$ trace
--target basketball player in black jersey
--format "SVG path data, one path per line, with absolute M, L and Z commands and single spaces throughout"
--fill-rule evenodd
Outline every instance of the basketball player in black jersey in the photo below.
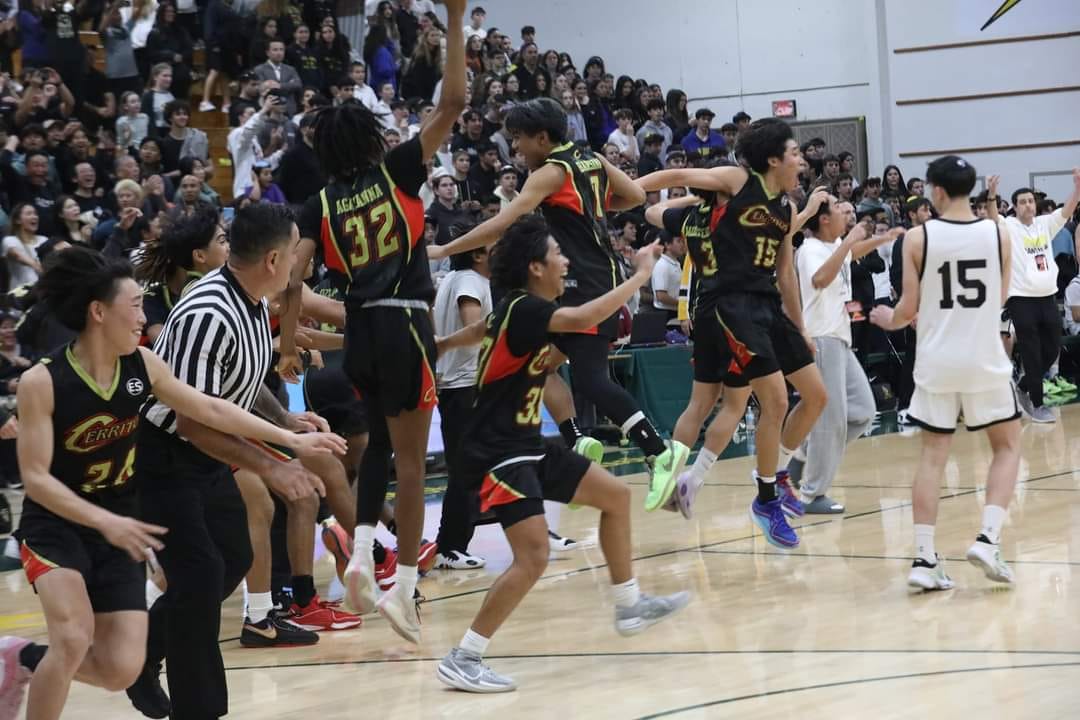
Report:
M 606 211 L 635 208 L 645 202 L 645 194 L 623 173 L 599 155 L 567 141 L 567 122 L 565 112 L 556 102 L 544 97 L 514 106 L 505 119 L 507 130 L 512 134 L 514 149 L 524 155 L 531 172 L 520 194 L 502 212 L 451 243 L 428 250 L 431 257 L 450 256 L 494 243 L 514 221 L 539 208 L 571 264 L 560 306 L 577 307 L 608 292 L 619 284 L 617 264 L 607 233 Z M 643 450 L 651 465 L 651 482 L 645 505 L 646 510 L 653 511 L 668 502 L 689 450 L 677 441 L 666 445 L 631 395 L 610 378 L 607 358 L 608 348 L 617 333 L 617 317 L 613 314 L 592 327 L 557 336 L 550 367 L 553 371 L 569 357 L 579 389 L 603 413 L 620 425 L 623 432 Z
M 762 409 L 756 432 L 758 497 L 751 504 L 751 515 L 770 543 L 783 548 L 797 547 L 799 539 L 787 522 L 776 482 L 777 470 L 785 471 L 791 456 L 806 437 L 827 402 L 823 381 L 813 360 L 813 342 L 805 333 L 793 260 L 792 237 L 797 228 L 796 212 L 787 195 L 797 184 L 803 161 L 790 127 L 782 121 L 770 118 L 754 122 L 739 136 L 737 152 L 748 160 L 750 173 L 740 167 L 672 170 L 649 174 L 636 182 L 645 192 L 676 186 L 700 188 L 703 192 L 720 192 L 730 197 L 713 233 L 716 258 L 716 282 L 721 291 L 715 303 L 715 315 L 734 362 L 725 384 L 731 387 L 750 385 Z M 801 399 L 784 422 L 788 400 L 785 378 L 798 390 Z
M 513 691 L 515 682 L 492 671 L 481 661 L 489 641 L 544 572 L 549 552 L 543 500 L 591 506 L 600 510 L 599 538 L 614 590 L 616 631 L 633 636 L 685 606 L 690 598 L 685 592 L 659 598 L 642 594 L 631 570 L 630 493 L 626 485 L 596 464 L 558 443 L 546 444 L 541 434 L 541 405 L 552 341 L 561 333 L 582 332 L 612 315 L 649 279 L 660 249 L 657 242 L 638 251 L 636 273 L 632 278 L 584 304 L 560 307 L 554 301 L 564 293 L 569 262 L 543 219 L 533 216 L 514 223 L 497 245 L 491 261 L 493 285 L 507 291 L 489 317 L 458 332 L 441 344 L 443 349 L 482 342 L 477 373 L 477 397 L 461 450 L 462 465 L 479 490 L 482 513 L 493 509 L 513 550 L 513 563 L 494 583 L 463 641 L 440 662 L 437 675 L 442 682 L 464 691 L 484 693 Z
M 292 380 L 300 366 L 295 350 L 295 329 L 301 303 L 302 273 L 319 246 L 325 265 L 348 289 L 346 296 L 346 371 L 363 396 L 369 412 L 370 440 L 360 468 L 354 552 L 346 572 L 347 599 L 360 614 L 378 609 L 396 632 L 411 642 L 420 642 L 419 614 L 413 599 L 423 524 L 425 462 L 432 410 L 437 401 L 434 374 L 435 348 L 429 308 L 435 296 L 424 239 L 424 208 L 418 194 L 427 177 L 425 161 L 433 156 L 465 108 L 465 75 L 463 21 L 465 0 L 444 0 L 448 10 L 447 57 L 440 101 L 424 122 L 417 137 L 387 151 L 379 118 L 356 102 L 320 111 L 315 124 L 315 150 L 331 183 L 308 201 L 300 218 L 301 239 L 287 311 L 282 320 L 280 373 Z M 390 480 L 382 468 L 393 451 L 397 482 L 396 522 L 399 543 L 395 587 L 376 602 L 372 552 L 374 531 Z
M 277 428 L 223 400 L 206 396 L 176 379 L 166 364 L 148 349 L 138 347 L 143 328 L 142 291 L 128 262 L 108 259 L 95 251 L 74 247 L 60 253 L 40 281 L 39 290 L 53 312 L 79 336 L 74 342 L 53 352 L 22 376 L 18 392 L 21 426 L 18 441 L 19 462 L 27 493 L 19 530 L 24 568 L 41 601 L 49 634 L 49 649 L 13 637 L 0 641 L 5 670 L 0 686 L 0 707 L 16 712 L 29 680 L 28 718 L 59 718 L 73 678 L 116 692 L 133 683 L 143 664 L 147 632 L 143 561 L 162 548 L 166 528 L 137 521 L 132 479 L 140 408 L 151 393 L 199 422 L 218 429 L 282 443 L 305 455 L 344 450 L 343 440 L 328 434 L 297 435 Z

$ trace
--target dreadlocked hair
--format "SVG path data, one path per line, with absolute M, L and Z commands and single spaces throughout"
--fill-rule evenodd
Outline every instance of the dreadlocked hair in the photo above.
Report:
M 159 239 L 146 244 L 135 268 L 135 277 L 141 282 L 167 284 L 178 269 L 189 270 L 193 268 L 192 254 L 194 250 L 207 248 L 213 239 L 219 223 L 218 211 L 209 205 L 196 208 L 192 215 L 178 218 L 165 228 Z
M 383 127 L 377 116 L 357 101 L 349 100 L 339 106 L 320 109 L 316 113 L 314 129 L 314 146 L 321 165 L 327 175 L 338 181 L 350 181 L 370 168 L 377 166 L 382 162 L 387 149 L 383 134 Z

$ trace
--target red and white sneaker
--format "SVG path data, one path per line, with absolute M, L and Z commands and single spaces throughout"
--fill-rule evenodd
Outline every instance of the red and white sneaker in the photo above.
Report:
M 421 543 L 418 555 L 417 567 L 420 574 L 426 574 L 432 570 L 437 559 L 438 547 L 436 542 L 428 541 L 425 538 Z
M 383 562 L 375 565 L 375 575 L 376 583 L 379 589 L 384 592 L 388 591 L 394 586 L 395 582 L 394 578 L 396 573 L 397 565 L 397 557 L 396 552 L 388 548 L 384 548 L 386 554 Z
M 29 640 L 11 636 L 0 638 L 0 705 L 0 720 L 15 720 L 18 716 L 24 700 L 27 685 L 32 677 L 30 671 L 21 664 L 20 653 L 24 647 L 30 644 Z
M 352 542 L 347 532 L 336 522 L 328 520 L 322 523 L 321 537 L 326 550 L 335 558 L 336 570 L 339 580 L 344 581 L 344 574 L 352 554 Z
M 306 607 L 301 607 L 294 603 L 291 607 L 291 613 L 290 622 L 306 630 L 313 631 L 334 631 L 351 629 L 359 626 L 362 622 L 361 617 L 344 611 L 334 604 L 324 602 L 316 595 Z

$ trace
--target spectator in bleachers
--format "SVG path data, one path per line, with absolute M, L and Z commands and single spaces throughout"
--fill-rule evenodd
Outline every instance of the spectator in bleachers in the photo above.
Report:
M 170 130 L 160 138 L 163 171 L 173 181 L 180 179 L 179 161 L 186 157 L 194 157 L 206 163 L 209 157 L 209 141 L 206 133 L 199 129 L 190 127 L 191 112 L 189 103 L 184 100 L 174 100 L 165 107 L 164 113 Z
M 652 303 L 654 310 L 665 313 L 670 321 L 675 319 L 677 314 L 679 289 L 682 275 L 682 262 L 686 252 L 685 240 L 681 237 L 674 237 L 664 230 L 659 238 L 665 249 L 653 269 L 651 284 L 653 298 Z
M 478 36 L 483 40 L 487 38 L 488 32 L 482 27 L 486 18 L 486 12 L 482 7 L 478 6 L 471 11 L 470 18 L 470 25 L 464 28 L 464 33 L 466 41 L 474 35 Z
M 433 96 L 436 84 L 442 79 L 442 49 L 443 33 L 433 27 L 422 37 L 402 74 L 401 97 L 416 97 L 429 98 Z
M 171 90 L 177 97 L 185 100 L 189 98 L 192 79 L 191 74 L 194 49 L 193 41 L 187 29 L 178 22 L 177 8 L 172 1 L 161 2 L 157 10 L 156 21 L 146 41 L 145 55 L 148 63 L 168 63 L 174 72 Z
M 434 223 L 436 230 L 435 243 L 439 245 L 447 244 L 451 239 L 451 228 L 456 224 L 470 220 L 468 214 L 461 209 L 457 200 L 457 184 L 447 170 L 439 168 L 431 175 L 430 183 L 435 195 L 435 199 L 427 209 L 426 216 Z
M 17 28 L 22 39 L 22 64 L 24 68 L 46 67 L 49 63 L 49 53 L 46 45 L 47 37 L 42 22 L 42 12 L 37 3 L 22 3 L 17 16 Z
M 305 24 L 299 24 L 293 32 L 293 41 L 286 50 L 286 62 L 295 69 L 300 78 L 304 88 L 314 88 L 321 92 L 324 87 L 324 79 L 322 74 L 320 57 L 312 42 L 310 28 Z
M 233 186 L 233 197 L 241 197 L 250 181 L 251 173 L 256 161 L 266 158 L 270 161 L 271 167 L 277 166 L 283 153 L 284 140 L 282 129 L 276 129 L 270 145 L 264 149 L 258 139 L 258 134 L 272 110 L 276 101 L 276 96 L 267 93 L 260 110 L 256 111 L 252 108 L 247 108 L 241 118 L 242 125 L 228 133 L 228 147 L 233 160 L 234 175 Z
M 247 66 L 252 67 L 261 63 L 266 59 L 270 42 L 275 41 L 280 41 L 284 43 L 284 39 L 278 34 L 278 26 L 277 17 L 262 17 L 258 20 L 254 37 L 251 42 L 247 57 Z
M 909 197 L 912 196 L 923 197 L 925 185 L 923 180 L 917 177 L 913 177 L 907 181 L 907 188 Z
M 200 182 L 199 198 L 217 208 L 221 208 L 221 199 L 218 193 L 207 183 L 209 163 L 195 157 L 188 156 L 180 159 L 179 166 L 182 176 L 193 176 Z M 174 202 L 178 202 L 178 198 L 174 196 Z
M 120 98 L 127 92 L 140 92 L 142 88 L 142 81 L 136 61 L 129 28 L 122 23 L 120 9 L 124 0 L 112 0 L 104 15 L 99 28 L 99 33 L 106 53 L 105 74 L 108 91 L 116 98 Z
M 120 147 L 129 152 L 140 145 L 143 139 L 149 134 L 150 126 L 149 116 L 141 110 L 141 101 L 139 95 L 133 92 L 126 92 L 121 97 L 122 115 L 116 120 L 116 142 Z
M 356 61 L 351 64 L 350 71 L 350 78 L 353 83 L 352 97 L 370 110 L 374 110 L 379 100 L 373 88 L 367 84 L 367 68 L 364 62 Z
M 300 139 L 294 146 L 284 153 L 278 168 L 277 183 L 290 204 L 301 205 L 310 197 L 317 194 L 326 183 L 326 178 L 313 147 L 314 125 L 314 115 L 306 115 L 301 120 L 299 126 Z
M 297 112 L 297 97 L 303 87 L 302 81 L 296 69 L 285 63 L 285 42 L 280 39 L 272 39 L 267 43 L 265 56 L 266 61 L 256 66 L 253 71 L 254 75 L 261 85 L 278 90 L 280 95 L 286 99 L 285 111 L 291 116 Z
M 484 41 L 478 36 L 473 36 L 467 41 L 466 52 L 466 66 L 468 70 L 472 72 L 474 76 L 482 72 L 484 68 L 483 58 L 484 50 Z
M 241 123 L 241 117 L 248 108 L 258 109 L 260 102 L 261 83 L 253 71 L 248 70 L 242 72 L 239 76 L 239 95 L 234 99 L 229 107 L 229 127 L 238 127 Z
M 896 165 L 887 165 L 883 173 L 883 187 L 882 191 L 883 195 L 888 194 L 893 194 L 899 196 L 903 196 L 907 193 L 906 185 L 901 172 Z
M 205 31 L 204 33 L 208 73 L 204 83 L 204 97 L 198 109 L 203 112 L 213 111 L 216 107 L 211 101 L 218 78 L 222 79 L 222 111 L 230 111 L 232 94 L 230 86 L 231 79 L 238 78 L 242 88 L 244 81 L 240 76 L 243 65 L 243 24 L 240 16 L 226 0 L 209 0 L 205 10 L 204 19 Z M 235 126 L 234 116 L 230 113 L 230 125 Z
M 519 63 L 513 72 L 519 83 L 519 92 L 521 99 L 526 100 L 547 94 L 547 89 L 552 85 L 546 69 L 540 66 L 539 50 L 535 43 L 527 43 L 521 48 Z M 538 83 L 540 76 L 543 76 L 544 83 L 542 88 Z
M 661 157 L 665 156 L 668 147 L 672 144 L 674 136 L 673 130 L 663 120 L 665 107 L 664 101 L 658 98 L 648 100 L 646 107 L 648 118 L 640 127 L 635 135 L 640 149 L 644 150 L 646 137 L 652 134 L 660 135 L 662 140 L 659 153 Z
M 74 3 L 70 2 L 58 3 L 54 0 L 44 3 L 44 9 L 41 17 L 46 36 L 46 45 L 49 66 L 55 68 L 63 82 L 69 89 L 75 100 L 75 106 L 83 102 L 83 87 L 87 64 L 87 52 L 78 35 L 81 22 L 90 18 L 86 3 Z M 140 47 L 136 41 L 135 48 Z
M 495 197 L 499 198 L 500 206 L 500 210 L 505 208 L 519 195 L 518 188 L 519 177 L 516 169 L 512 166 L 503 166 L 499 172 L 499 183 L 494 192 Z
M 618 149 L 621 161 L 615 165 L 626 163 L 634 164 L 635 168 L 640 155 L 637 140 L 634 134 L 633 125 L 633 112 L 627 108 L 621 108 L 615 111 L 616 129 L 609 134 L 607 141 Z
M 707 108 L 699 108 L 695 114 L 695 126 L 693 132 L 688 133 L 683 139 L 681 144 L 688 153 L 696 153 L 704 159 L 717 154 L 726 154 L 726 146 L 722 135 L 718 132 L 711 129 L 711 123 L 716 114 Z
M 175 204 L 168 212 L 168 216 L 172 221 L 179 217 L 190 216 L 202 208 L 211 205 L 203 197 L 201 193 L 202 183 L 195 175 L 185 175 L 181 177 L 175 199 Z
M 651 133 L 643 138 L 643 147 L 637 167 L 637 173 L 638 177 L 665 169 L 660 159 L 661 151 L 663 146 L 664 138 L 658 134 Z
M 457 186 L 457 196 L 460 208 L 470 212 L 476 212 L 480 210 L 480 196 L 475 194 L 470 179 L 470 171 L 473 165 L 471 157 L 467 151 L 460 149 L 453 152 L 450 168 L 451 175 L 454 179 Z
M 80 214 L 86 215 L 100 221 L 105 214 L 102 191 L 98 184 L 98 174 L 93 164 L 89 162 L 84 162 L 76 165 L 74 169 L 76 186 L 72 195 L 80 207 Z
M 148 182 L 152 177 L 157 176 L 163 180 L 165 196 L 172 197 L 174 190 L 173 182 L 166 172 L 162 159 L 161 141 L 155 137 L 146 137 L 139 148 L 140 170 L 140 176 Z
M 143 94 L 142 99 L 141 111 L 150 118 L 154 134 L 164 134 L 168 128 L 168 123 L 164 115 L 165 105 L 174 100 L 175 96 L 170 90 L 173 78 L 171 65 L 164 63 L 160 63 L 153 66 L 151 73 L 151 87 Z
M 245 196 L 254 203 L 279 204 L 287 204 L 287 199 L 280 187 L 273 182 L 273 170 L 267 160 L 259 160 L 254 165 L 248 186 L 245 190 Z
M 36 249 L 48 239 L 41 231 L 39 211 L 31 204 L 23 202 L 13 206 L 7 235 L 3 238 L 2 246 L 9 282 L 8 289 L 24 285 L 34 285 L 43 269 Z
M 411 56 L 420 35 L 420 20 L 421 12 L 417 12 L 418 7 L 414 0 L 398 0 L 398 7 L 394 17 L 400 42 L 402 55 L 406 57 Z M 483 44 L 481 39 L 481 54 L 483 49 Z
M 54 242 L 61 240 L 69 243 L 89 246 L 92 229 L 88 223 L 82 220 L 80 207 L 75 197 L 64 195 L 58 198 L 55 208 L 55 231 L 50 240 Z
M 41 150 L 29 150 L 25 156 L 25 176 L 17 172 L 12 163 L 12 152 L 18 142 L 18 138 L 11 136 L 5 149 L 0 155 L 0 172 L 11 203 L 30 203 L 37 211 L 41 232 L 47 235 L 52 232 L 52 210 L 58 193 L 49 182 L 49 156 Z
M 350 49 L 347 39 L 338 33 L 335 25 L 332 21 L 322 25 L 319 32 L 319 38 L 315 45 L 320 57 L 320 64 L 324 82 L 324 87 L 345 75 L 350 62 Z
M 158 0 L 132 0 L 131 4 L 121 8 L 122 23 L 129 28 L 131 39 L 139 69 L 140 75 L 146 78 L 152 63 L 147 57 L 146 46 L 150 32 L 154 26 L 158 7 Z
M 498 178 L 501 165 L 498 149 L 488 140 L 484 140 L 477 147 L 478 157 L 476 162 L 473 162 L 468 175 L 468 182 L 471 196 L 475 198 L 493 195 L 498 184 Z
M 397 68 L 392 51 L 392 44 L 387 36 L 384 28 L 377 26 L 370 30 L 363 47 L 363 57 L 369 68 L 370 81 L 374 87 L 380 87 L 385 84 L 390 84 L 394 90 L 392 97 L 396 96 L 397 86 Z

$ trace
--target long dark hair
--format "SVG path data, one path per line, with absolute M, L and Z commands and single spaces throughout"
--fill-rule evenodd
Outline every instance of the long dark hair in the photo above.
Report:
M 328 175 L 338 181 L 348 181 L 372 167 L 379 165 L 382 161 L 387 149 L 382 130 L 382 125 L 377 116 L 358 102 L 350 100 L 337 107 L 327 107 L 317 111 L 314 129 L 314 147 L 323 169 Z
M 197 249 L 205 249 L 213 239 L 219 223 L 218 211 L 209 205 L 198 206 L 191 215 L 178 218 L 168 226 L 157 240 L 145 244 L 139 258 L 135 271 L 136 278 L 143 282 L 167 284 L 178 269 L 191 270 L 193 266 L 192 252 Z
M 118 281 L 133 277 L 132 267 L 126 260 L 109 258 L 94 250 L 75 245 L 60 252 L 54 253 L 37 285 L 38 296 L 47 303 L 52 312 L 63 325 L 75 332 L 81 333 L 86 327 L 88 306 L 95 301 L 110 302 L 116 297 Z

